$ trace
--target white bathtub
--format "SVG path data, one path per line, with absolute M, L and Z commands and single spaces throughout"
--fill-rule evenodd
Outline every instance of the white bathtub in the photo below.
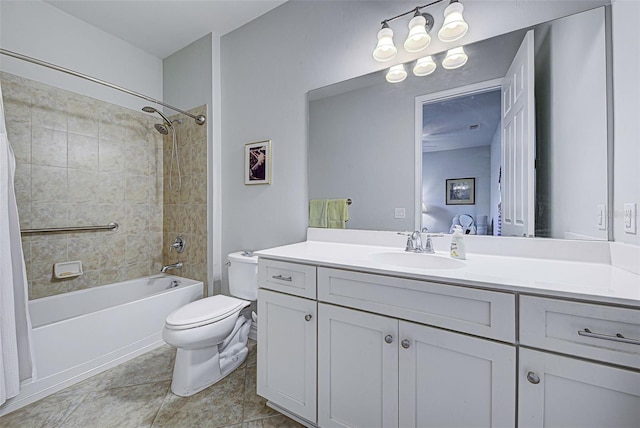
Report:
M 162 330 L 166 316 L 180 306 L 203 297 L 203 283 L 170 275 L 161 274 L 38 299 L 28 302 L 33 329 L 33 342 L 37 375 L 37 379 L 24 384 L 19 395 L 7 401 L 0 409 L 0 416 L 10 412 L 162 345 Z M 179 285 L 172 288 L 172 281 L 178 281 Z

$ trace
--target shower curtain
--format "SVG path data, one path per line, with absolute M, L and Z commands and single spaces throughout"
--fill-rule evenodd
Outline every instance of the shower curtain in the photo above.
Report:
M 16 396 L 20 391 L 20 381 L 35 377 L 35 368 L 33 363 L 31 343 L 31 325 L 28 309 L 27 279 L 22 248 L 14 184 L 15 158 L 7 137 L 1 83 L 0 85 L 0 406 L 9 398 Z

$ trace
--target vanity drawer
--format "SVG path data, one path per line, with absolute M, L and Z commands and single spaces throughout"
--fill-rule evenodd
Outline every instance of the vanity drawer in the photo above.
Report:
M 259 287 L 273 290 L 297 296 L 316 299 L 316 267 L 314 266 L 264 259 L 260 258 L 258 265 L 258 283 Z
M 515 296 L 509 293 L 497 292 L 430 282 L 318 267 L 318 300 L 435 326 L 512 343 L 515 342 Z
M 549 350 L 636 368 L 640 368 L 640 310 L 606 306 L 595 304 L 574 302 L 531 296 L 520 296 L 520 339 L 521 345 Z

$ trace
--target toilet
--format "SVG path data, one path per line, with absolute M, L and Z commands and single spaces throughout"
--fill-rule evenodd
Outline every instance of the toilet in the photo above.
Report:
M 247 341 L 252 322 L 251 301 L 257 300 L 257 265 L 258 257 L 246 252 L 228 254 L 229 278 L 229 290 L 232 297 L 224 295 L 217 295 L 201 299 L 184 305 L 167 316 L 162 336 L 165 342 L 177 349 L 171 389 L 174 394 L 184 397 L 190 396 L 208 387 L 222 379 L 243 363 L 248 354 Z

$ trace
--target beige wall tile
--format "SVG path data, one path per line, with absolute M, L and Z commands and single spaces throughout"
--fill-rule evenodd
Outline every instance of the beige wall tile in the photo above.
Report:
M 183 175 L 189 183 L 180 192 L 167 189 L 171 139 L 162 137 L 152 126 L 161 120 L 156 116 L 130 110 L 5 73 L 0 72 L 3 86 L 8 132 L 17 157 L 16 186 L 21 228 L 38 227 L 100 225 L 115 221 L 120 224 L 120 230 L 55 234 L 36 234 L 22 236 L 28 276 L 30 298 L 37 298 L 158 273 L 166 258 L 170 264 L 182 259 L 188 267 L 183 271 L 194 279 L 207 280 L 198 276 L 206 275 L 206 239 L 189 232 L 206 228 L 206 167 L 203 174 L 194 174 L 194 163 L 207 161 L 196 157 L 206 155 L 206 127 L 199 127 L 190 119 L 176 125 L 181 149 L 181 167 Z M 53 263 L 70 260 L 82 260 L 85 274 L 80 277 L 63 281 L 52 279 Z M 169 245 L 179 233 L 188 239 L 187 251 L 179 255 L 174 252 L 167 254 Z
M 31 164 L 18 162 L 17 161 L 14 179 L 14 186 L 16 194 L 16 200 L 19 206 L 27 205 L 31 203 Z
M 6 118 L 6 125 L 9 142 L 13 150 L 17 162 L 27 163 L 31 163 L 31 128 L 29 122 L 10 122 Z
M 31 270 L 34 278 L 52 277 L 54 263 L 63 262 L 68 261 L 67 254 L 67 239 L 63 237 L 50 236 L 45 239 L 41 239 L 32 242 L 31 248 L 32 256 Z
M 34 203 L 31 207 L 31 228 L 64 227 L 69 226 L 69 208 L 68 204 L 60 203 Z
M 67 201 L 72 202 L 97 203 L 98 175 L 97 171 L 84 170 L 72 168 L 68 168 L 68 192 Z
M 98 149 L 99 145 L 98 138 L 81 135 L 68 133 L 68 168 L 85 169 L 96 171 L 98 170 Z
M 148 204 L 135 204 L 131 205 L 127 205 L 126 210 L 127 230 L 129 234 L 145 234 L 149 233 L 150 227 L 150 209 Z
M 34 98 L 31 110 L 31 121 L 33 126 L 56 130 L 66 132 L 67 130 L 67 119 L 65 114 L 59 111 L 54 107 L 47 107 L 37 103 L 36 98 Z
M 67 167 L 67 133 L 64 131 L 59 131 L 38 126 L 32 127 L 31 158 L 32 164 L 37 165 L 41 165 L 63 167 Z
M 16 99 L 7 99 L 5 95 L 4 99 L 5 115 L 5 121 L 9 123 L 31 124 L 31 107 L 30 100 Z M 3 85 L 3 96 L 5 93 L 5 88 Z
M 100 139 L 99 140 L 99 171 L 123 172 L 125 169 L 126 153 L 124 144 L 116 140 Z
M 37 165 L 32 165 L 31 170 L 32 175 L 31 180 L 31 194 L 33 203 L 39 202 L 50 203 L 59 203 L 66 202 L 67 194 L 67 169 L 65 168 Z
M 133 204 L 149 203 L 149 176 L 144 176 L 126 175 L 126 184 L 125 197 L 126 203 Z
M 98 181 L 97 196 L 98 202 L 106 204 L 123 204 L 125 200 L 125 196 L 126 176 L 119 172 L 104 172 L 100 171 L 98 175 Z

